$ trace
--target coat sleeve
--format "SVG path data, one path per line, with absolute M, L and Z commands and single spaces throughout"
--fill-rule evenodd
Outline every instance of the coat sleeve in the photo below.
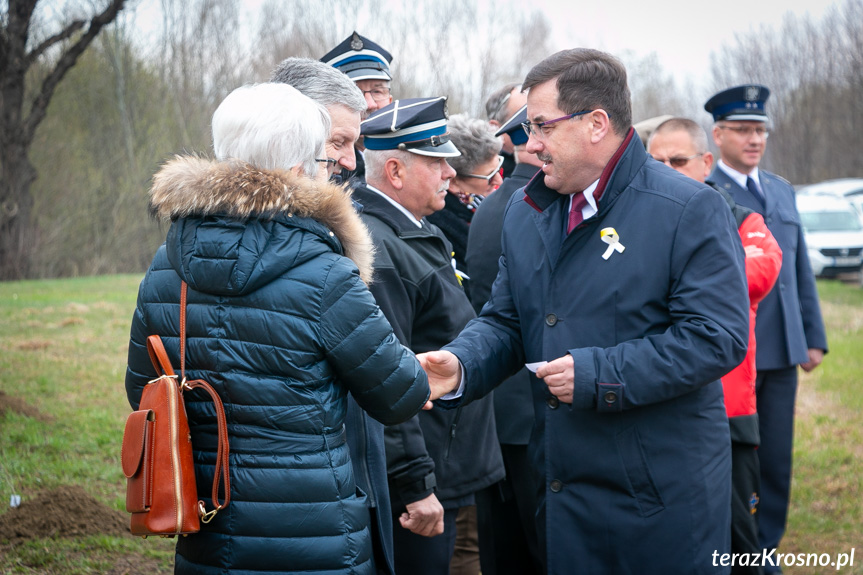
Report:
M 782 251 L 760 214 L 752 212 L 743 222 L 739 229 L 740 236 L 745 253 L 745 261 L 747 281 L 749 292 L 750 305 L 759 303 L 772 289 L 778 277 L 781 268 L 782 256 Z
M 418 415 L 414 415 L 405 422 L 385 427 L 385 442 L 388 478 L 393 500 L 406 504 L 421 500 L 433 493 L 435 485 L 434 462 L 427 450 Z M 410 347 L 412 330 L 419 292 L 416 286 L 402 280 L 396 269 L 389 260 L 389 255 L 384 248 L 379 248 L 380 265 L 375 270 L 375 278 L 370 289 L 383 314 L 390 323 L 394 332 L 403 345 Z
M 150 271 L 140 283 L 136 307 L 132 320 L 125 381 L 125 385 L 128 401 L 134 411 L 138 409 L 145 385 L 157 376 L 156 371 L 150 359 L 146 344 L 147 337 L 151 335 L 148 327 L 144 310 L 144 299 L 143 295 L 150 277 Z
M 749 323 L 749 300 L 744 268 L 744 253 L 731 212 L 722 197 L 706 187 L 689 198 L 679 217 L 670 255 L 670 286 L 666 303 L 669 316 L 667 328 L 661 332 L 630 340 L 608 348 L 588 347 L 570 350 L 574 363 L 575 378 L 573 408 L 612 412 L 660 402 L 684 395 L 720 378 L 742 361 L 748 345 Z
M 430 393 L 426 375 L 413 354 L 398 341 L 392 329 L 356 270 L 341 258 L 330 269 L 325 282 L 322 297 L 321 336 L 327 359 L 340 379 L 348 388 L 359 405 L 375 419 L 386 425 L 403 422 L 418 412 L 427 400 Z

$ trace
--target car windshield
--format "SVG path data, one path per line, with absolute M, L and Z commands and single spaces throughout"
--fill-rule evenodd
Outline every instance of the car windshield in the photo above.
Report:
M 837 232 L 860 231 L 863 227 L 860 220 L 854 212 L 846 211 L 820 211 L 818 212 L 801 212 L 800 215 L 805 230 L 809 232 Z

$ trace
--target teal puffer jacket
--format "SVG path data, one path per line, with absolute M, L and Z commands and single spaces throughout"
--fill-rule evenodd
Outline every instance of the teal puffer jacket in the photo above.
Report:
M 241 163 L 216 163 L 196 158 L 177 158 L 155 176 L 150 205 L 157 215 L 173 220 L 168 235 L 141 284 L 131 332 L 126 387 L 131 406 L 137 408 L 144 385 L 155 376 L 146 349 L 146 336 L 159 333 L 175 366 L 179 366 L 179 301 L 181 280 L 188 282 L 186 376 L 210 381 L 224 402 L 230 442 L 231 503 L 199 532 L 177 541 L 176 573 L 374 573 L 366 496 L 356 488 L 344 428 L 348 392 L 368 414 L 387 425 L 402 422 L 417 412 L 429 396 L 427 379 L 412 353 L 399 343 L 367 288 L 373 248 L 345 190 L 282 172 L 263 171 Z M 209 500 L 216 455 L 216 419 L 205 393 L 186 393 L 200 499 Z

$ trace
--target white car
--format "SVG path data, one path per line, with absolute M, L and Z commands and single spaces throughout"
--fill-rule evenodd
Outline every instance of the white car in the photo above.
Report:
M 799 192 L 796 199 L 813 272 L 816 276 L 832 277 L 845 273 L 859 272 L 863 263 L 863 224 L 857 211 L 846 199 L 830 195 Z
M 807 185 L 799 188 L 798 193 L 809 194 L 827 194 L 845 198 L 854 206 L 861 218 L 863 218 L 863 178 L 841 178 L 819 182 L 821 183 Z

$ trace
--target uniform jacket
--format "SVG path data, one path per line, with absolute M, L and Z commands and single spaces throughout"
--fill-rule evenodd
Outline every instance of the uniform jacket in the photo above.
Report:
M 749 296 L 749 341 L 746 356 L 743 362 L 722 378 L 726 410 L 729 420 L 732 441 L 754 445 L 760 444 L 756 399 L 756 316 L 759 303 L 772 288 L 779 274 L 782 260 L 782 252 L 760 214 L 737 204 L 725 191 L 719 190 L 729 204 L 738 224 L 738 231 L 746 254 L 745 265 Z
M 356 488 L 344 430 L 347 393 L 382 423 L 400 423 L 415 414 L 429 394 L 426 378 L 411 352 L 400 345 L 365 285 L 371 274 L 371 242 L 344 189 L 279 171 L 258 170 L 244 163 L 215 163 L 193 157 L 171 161 L 155 176 L 150 203 L 156 215 L 173 220 L 168 235 L 141 284 L 131 332 L 126 388 L 131 407 L 137 407 L 144 385 L 155 376 L 144 344 L 147 335 L 161 334 L 173 364 L 179 366 L 179 302 L 181 278 L 189 284 L 187 312 L 187 368 L 189 377 L 209 380 L 224 402 L 230 443 L 231 503 L 197 534 L 178 540 L 175 570 L 179 573 L 373 573 L 372 551 L 365 495 Z M 205 394 L 186 393 L 199 493 L 209 498 L 217 447 L 215 416 Z
M 742 188 L 717 165 L 708 180 L 731 195 L 735 202 L 761 214 L 781 249 L 783 256 L 780 274 L 775 286 L 759 304 L 756 338 L 758 343 L 756 362 L 758 370 L 786 368 L 808 361 L 808 348 L 817 348 L 827 351 L 827 341 L 814 278 L 811 269 L 801 223 L 795 201 L 795 192 L 788 182 L 764 170 L 759 170 L 759 180 L 765 196 L 766 207 L 747 190 Z
M 451 261 L 451 247 L 439 229 L 425 220 L 419 229 L 383 197 L 361 186 L 355 192 L 355 197 L 363 206 L 362 218 L 368 226 L 377 249 L 374 279 L 370 289 L 400 340 L 415 353 L 438 349 L 453 339 L 475 314 L 456 278 Z M 453 411 L 437 409 L 423 411 L 406 423 L 389 427 L 385 430 L 391 500 L 394 513 L 399 514 L 406 504 L 421 500 L 434 492 L 445 508 L 458 507 L 470 501 L 475 492 L 501 479 L 504 475 L 494 424 L 492 398 L 488 397 Z
M 467 386 L 463 401 L 479 396 L 527 362 L 552 360 L 570 353 L 574 363 L 574 399 L 571 405 L 560 403 L 535 376 L 531 376 L 536 421 L 529 448 L 534 465 L 544 484 L 539 503 L 538 527 L 550 574 L 618 574 L 716 573 L 710 554 L 730 547 L 730 437 L 719 378 L 743 360 L 748 338 L 748 300 L 741 245 L 729 207 L 717 192 L 649 158 L 632 129 L 600 177 L 598 213 L 565 235 L 567 198 L 546 187 L 542 177 L 534 178 L 522 194 L 514 195 L 505 214 L 499 275 L 486 308 L 448 348 L 464 363 Z M 600 230 L 615 229 L 620 247 L 602 241 Z
M 526 164 L 517 164 L 511 176 L 506 178 L 498 189 L 486 198 L 477 210 L 470 227 L 467 248 L 467 272 L 470 277 L 471 290 L 469 296 L 477 314 L 489 299 L 492 285 L 498 273 L 498 263 L 501 253 L 501 235 L 505 207 L 514 193 L 525 186 L 538 171 L 539 167 Z M 495 420 L 499 442 L 503 444 L 527 445 L 534 421 L 529 373 L 525 367 L 494 390 Z

